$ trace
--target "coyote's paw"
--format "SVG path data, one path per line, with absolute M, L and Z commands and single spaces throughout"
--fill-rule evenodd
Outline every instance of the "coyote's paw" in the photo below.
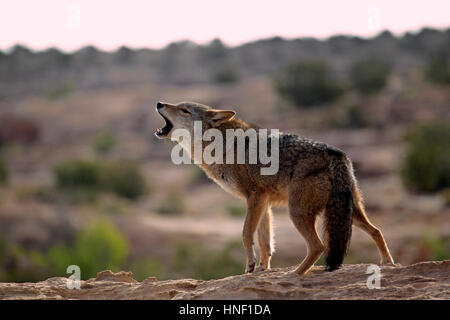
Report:
M 384 266 L 396 267 L 400 267 L 403 266 L 399 263 L 389 262 L 385 262 L 383 263 L 382 263 L 379 265 Z
M 252 263 L 248 263 L 245 270 L 245 273 L 252 273 L 255 269 L 255 264 L 254 262 Z
M 255 272 L 266 271 L 267 269 L 262 265 L 258 265 L 255 270 Z

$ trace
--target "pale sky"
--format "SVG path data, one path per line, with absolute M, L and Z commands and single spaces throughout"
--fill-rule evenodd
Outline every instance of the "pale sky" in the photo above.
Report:
M 93 45 L 104 50 L 113 50 L 121 46 L 160 48 L 171 42 L 186 39 L 202 44 L 217 38 L 232 46 L 253 40 L 275 36 L 293 38 L 310 36 L 324 38 L 337 34 L 348 34 L 366 37 L 375 35 L 385 28 L 398 35 L 408 31 L 416 31 L 425 26 L 440 28 L 450 27 L 450 0 L 405 1 L 391 0 L 328 0 L 271 0 L 223 0 L 129 0 L 125 1 L 101 0 L 0 0 L 0 49 L 5 50 L 18 43 L 40 50 L 53 46 L 68 51 L 75 50 L 86 45 Z

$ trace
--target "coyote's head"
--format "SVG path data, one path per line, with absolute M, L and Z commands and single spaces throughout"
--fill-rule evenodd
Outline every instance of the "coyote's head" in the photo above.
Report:
M 227 121 L 233 119 L 236 113 L 230 110 L 217 110 L 204 105 L 192 102 L 182 102 L 175 105 L 158 101 L 156 108 L 157 112 L 163 117 L 166 123 L 164 127 L 159 129 L 155 133 L 156 137 L 161 139 L 168 138 L 168 139 L 172 138 L 172 134 L 175 129 L 184 129 L 189 131 L 191 135 L 193 135 L 194 127 L 194 121 L 201 121 L 202 123 L 203 130 L 211 128 L 215 128 Z

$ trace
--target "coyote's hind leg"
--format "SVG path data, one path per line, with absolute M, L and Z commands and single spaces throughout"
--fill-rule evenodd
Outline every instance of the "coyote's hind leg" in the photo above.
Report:
M 316 217 L 325 207 L 329 191 L 329 180 L 322 177 L 312 176 L 303 180 L 290 188 L 289 195 L 289 209 L 290 217 L 298 231 L 305 239 L 307 246 L 307 255 L 296 270 L 297 274 L 304 274 L 308 272 L 324 251 L 325 247 L 318 235 L 316 227 Z
M 353 221 L 355 225 L 367 233 L 375 242 L 377 247 L 380 254 L 381 261 L 380 262 L 381 264 L 388 263 L 394 264 L 394 261 L 390 253 L 384 238 L 380 230 L 373 225 L 368 219 L 364 212 L 356 208 Z
M 364 207 L 362 203 L 358 198 L 360 198 L 359 190 L 357 192 L 357 198 L 359 200 L 355 202 L 353 221 L 354 225 L 358 227 L 362 230 L 369 234 L 376 244 L 380 255 L 381 260 L 380 263 L 382 264 L 389 263 L 394 264 L 394 261 L 390 253 L 384 238 L 380 230 L 373 225 L 369 220 L 365 212 Z
M 297 229 L 304 238 L 307 244 L 307 255 L 296 270 L 297 273 L 301 275 L 307 273 L 318 259 L 319 259 L 325 248 L 317 233 L 316 226 L 315 227 L 316 215 L 314 214 L 310 215 L 306 212 L 302 213 L 296 212 L 295 209 L 291 217 Z

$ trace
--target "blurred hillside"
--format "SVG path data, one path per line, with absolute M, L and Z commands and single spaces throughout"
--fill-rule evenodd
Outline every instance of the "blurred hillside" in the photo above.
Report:
M 203 47 L 187 42 L 173 43 L 163 50 L 131 50 L 124 47 L 113 53 L 101 52 L 90 46 L 68 55 L 53 49 L 43 52 L 33 52 L 18 45 L 10 53 L 0 53 L 0 281 L 35 281 L 54 276 L 65 276 L 68 264 L 80 265 L 84 280 L 105 269 L 133 271 L 138 281 L 153 275 L 162 279 L 184 278 L 213 279 L 244 272 L 244 256 L 240 238 L 246 205 L 212 183 L 193 165 L 175 166 L 170 159 L 172 142 L 156 140 L 152 133 L 164 122 L 155 112 L 155 101 L 196 101 L 219 108 L 235 109 L 239 117 L 266 127 L 299 134 L 334 145 L 346 151 L 353 160 L 371 219 L 383 232 L 396 262 L 407 264 L 428 260 L 450 259 L 450 129 L 450 29 L 443 31 L 424 29 L 398 38 L 385 31 L 373 39 L 338 36 L 322 41 L 314 39 L 285 40 L 277 38 L 259 41 L 228 49 L 218 39 Z M 289 220 L 286 209 L 277 209 L 275 217 L 277 248 L 273 263 L 277 268 L 299 263 L 306 251 L 304 242 Z M 376 247 L 367 235 L 355 229 L 346 263 L 373 263 L 379 261 Z
M 223 72 L 236 73 L 236 77 L 244 79 L 255 76 L 270 75 L 277 72 L 288 63 L 301 59 L 322 59 L 327 61 L 339 72 L 345 72 L 353 61 L 368 55 L 383 57 L 400 74 L 406 75 L 410 70 L 422 65 L 430 54 L 442 51 L 448 53 L 450 46 L 450 30 L 423 29 L 418 32 L 408 33 L 398 38 L 386 31 L 371 39 L 347 36 L 335 36 L 325 40 L 307 38 L 288 40 L 279 37 L 257 41 L 228 49 L 218 38 L 207 45 L 197 45 L 189 41 L 174 42 L 162 50 L 141 49 L 136 51 L 123 46 L 115 52 L 103 52 L 91 46 L 83 48 L 73 53 L 64 53 L 55 48 L 39 52 L 34 52 L 20 45 L 15 46 L 10 54 L 0 53 L 0 98 L 28 94 L 38 94 L 52 90 L 66 84 L 82 89 L 118 88 L 144 82 L 152 82 L 164 85 L 190 85 L 222 80 L 220 76 Z

